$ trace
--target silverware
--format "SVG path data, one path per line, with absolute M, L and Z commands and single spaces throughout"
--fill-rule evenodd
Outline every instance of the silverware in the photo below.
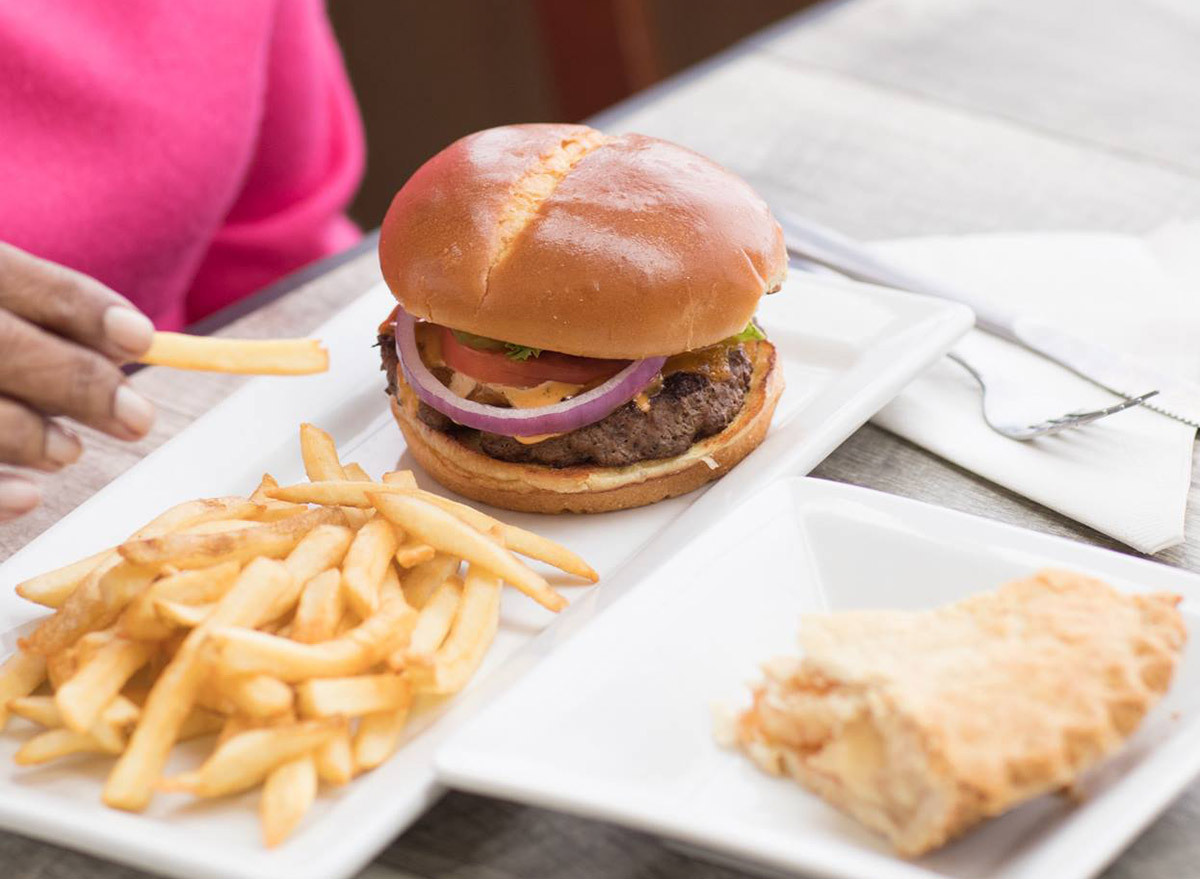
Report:
M 1020 418 L 1011 413 L 1019 411 L 1021 390 L 992 378 L 986 380 L 980 371 L 958 353 L 950 352 L 947 357 L 959 365 L 975 379 L 981 390 L 981 408 L 984 419 L 989 428 L 1007 438 L 1020 441 L 1026 441 L 1086 425 L 1144 403 L 1148 399 L 1157 395 L 1158 391 L 1152 391 L 1105 408 L 1087 411 L 1076 411 L 1030 424 L 1022 424 Z
M 1101 409 L 1069 412 L 1063 415 L 1029 423 L 1019 414 L 1028 411 L 1024 404 L 1025 392 L 993 376 L 985 379 L 983 371 L 956 350 L 945 355 L 972 376 L 981 389 L 981 411 L 985 424 L 993 431 L 1009 439 L 1020 441 L 1027 441 L 1089 424 L 1108 416 L 1144 404 L 1146 400 L 1157 395 L 1159 391 L 1152 391 Z M 835 276 L 842 276 L 827 266 L 802 257 L 792 257 L 791 266 L 807 272 Z
M 1036 352 L 1110 392 L 1130 400 L 1147 397 L 1140 389 L 1148 387 L 1158 388 L 1154 403 L 1140 403 L 1148 409 L 1194 427 L 1200 427 L 1200 384 L 1176 379 L 1121 353 L 979 299 L 968 290 L 949 286 L 911 271 L 875 254 L 862 244 L 786 209 L 773 210 L 783 229 L 788 250 L 808 262 L 819 264 L 852 278 L 961 302 L 975 311 L 977 327 Z

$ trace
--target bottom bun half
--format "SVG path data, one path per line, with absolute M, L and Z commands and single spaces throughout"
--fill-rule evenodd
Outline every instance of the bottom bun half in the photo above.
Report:
M 418 399 L 399 374 L 397 378 L 397 398 L 391 400 L 393 414 L 416 461 L 442 485 L 466 497 L 506 509 L 542 513 L 597 513 L 643 506 L 690 492 L 724 475 L 763 441 L 784 383 L 774 347 L 765 341 L 747 347 L 753 363 L 751 383 L 739 415 L 722 432 L 696 443 L 686 453 L 672 458 L 641 462 L 624 467 L 578 466 L 558 469 L 542 465 L 504 462 L 478 452 L 454 437 L 431 428 L 417 418 Z

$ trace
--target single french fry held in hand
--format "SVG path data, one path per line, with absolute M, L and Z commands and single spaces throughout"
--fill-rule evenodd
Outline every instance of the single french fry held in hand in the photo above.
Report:
M 544 578 L 524 565 L 490 537 L 481 533 L 451 514 L 417 497 L 399 494 L 368 493 L 381 515 L 440 551 L 463 559 L 491 571 L 548 609 L 555 611 L 563 610 L 567 603 L 563 597 L 552 590 Z
M 120 692 L 127 682 L 150 658 L 157 647 L 154 643 L 117 637 L 99 649 L 64 683 L 57 690 L 55 698 L 65 726 L 75 732 L 84 733 L 90 729 L 104 710 Z
M 111 556 L 113 549 L 108 549 L 58 569 L 27 579 L 16 586 L 17 594 L 30 601 L 55 609 L 59 608 L 80 583 L 107 558 Z
M 252 729 L 234 736 L 219 746 L 197 770 L 160 781 L 157 786 L 164 791 L 189 793 L 203 797 L 214 797 L 238 793 L 260 784 L 272 769 L 312 752 L 346 728 L 343 719 L 319 719 Z
M 295 830 L 314 801 L 317 793 L 318 781 L 315 761 L 310 753 L 275 767 L 264 780 L 259 809 L 264 842 L 267 847 L 273 847 L 284 841 Z
M 401 675 L 386 673 L 337 678 L 319 678 L 307 680 L 297 685 L 296 692 L 298 708 L 302 717 L 356 717 L 382 711 L 393 711 L 408 703 L 411 693 L 409 681 Z
M 429 665 L 433 663 L 435 653 L 442 644 L 450 630 L 458 613 L 463 590 L 463 582 L 456 576 L 450 576 L 437 588 L 421 608 L 410 643 L 407 647 L 393 653 L 388 660 L 389 666 L 398 671 L 410 664 Z
M 393 558 L 397 544 L 395 530 L 390 522 L 381 518 L 375 518 L 363 525 L 356 534 L 345 556 L 342 571 L 342 583 L 347 603 L 364 620 L 379 607 L 381 582 Z
M 150 349 L 138 359 L 140 363 L 186 370 L 219 372 L 230 374 L 285 375 L 305 375 L 324 372 L 329 369 L 329 354 L 316 339 L 275 339 L 263 340 L 218 338 L 160 331 L 155 333 Z
M 163 670 L 149 693 L 140 718 L 127 747 L 108 778 L 103 795 L 104 802 L 112 807 L 138 811 L 146 807 L 182 723 L 192 709 L 205 667 L 201 660 L 200 651 L 211 629 L 221 626 L 246 625 L 258 622 L 277 594 L 292 587 L 292 577 L 283 563 L 259 557 L 248 565 L 202 626 L 192 630 L 183 642 L 172 661 Z
M 275 676 L 286 682 L 302 681 L 309 678 L 349 676 L 365 672 L 386 656 L 408 642 L 418 614 L 398 595 L 382 603 L 377 612 L 341 637 L 316 644 L 303 644 L 250 629 L 234 627 L 214 628 L 210 636 L 218 663 L 225 672 L 234 674 L 261 673 Z
M 496 634 L 499 620 L 501 584 L 495 574 L 473 564 L 467 571 L 460 605 L 450 632 L 435 654 L 431 665 L 411 667 L 416 691 L 443 694 L 458 692 L 465 686 L 481 663 Z

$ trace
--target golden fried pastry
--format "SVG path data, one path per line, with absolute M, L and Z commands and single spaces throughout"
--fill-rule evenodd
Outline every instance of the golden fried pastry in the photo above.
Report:
M 1067 786 L 1085 770 L 1117 750 L 1167 688 L 1187 636 L 1175 594 L 1126 595 L 1095 579 L 1066 571 L 1048 570 L 938 609 L 924 612 L 866 611 L 804 616 L 801 634 L 803 659 L 778 659 L 765 666 L 766 680 L 755 688 L 753 706 L 740 717 L 737 730 L 740 747 L 765 771 L 788 775 L 888 839 L 904 855 L 915 856 L 936 848 L 986 817 L 995 816 L 1032 797 Z

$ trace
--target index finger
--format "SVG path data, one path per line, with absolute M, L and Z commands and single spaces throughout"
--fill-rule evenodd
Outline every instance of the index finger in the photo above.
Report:
M 55 334 L 89 347 L 114 360 L 127 361 L 141 356 L 150 347 L 154 330 L 152 322 L 124 298 L 94 278 L 49 261 L 41 259 L 0 241 L 0 307 Z

